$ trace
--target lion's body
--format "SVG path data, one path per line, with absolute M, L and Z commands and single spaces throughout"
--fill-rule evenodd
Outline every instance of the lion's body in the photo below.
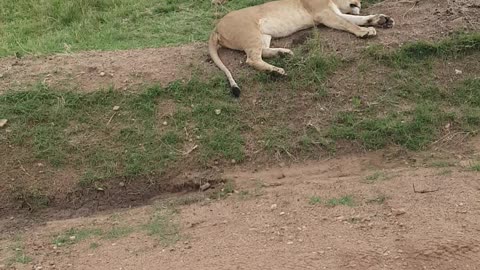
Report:
M 281 68 L 273 66 L 263 61 L 262 57 L 272 57 L 281 54 L 293 54 L 289 49 L 281 48 L 270 48 L 270 42 L 272 38 L 279 38 L 288 36 L 298 31 L 322 24 L 337 29 L 348 31 L 359 37 L 372 36 L 376 34 L 374 27 L 360 27 L 360 25 L 379 25 L 385 27 L 393 27 L 393 20 L 384 15 L 357 16 L 345 14 L 349 13 L 358 14 L 360 10 L 360 0 L 279 0 L 230 12 L 220 20 L 210 38 L 209 45 L 209 52 L 214 62 L 228 77 L 234 95 L 237 96 L 241 93 L 231 74 L 218 57 L 217 49 L 221 46 L 236 50 L 244 51 L 247 55 L 247 63 L 258 70 L 273 71 L 285 76 L 285 71 Z

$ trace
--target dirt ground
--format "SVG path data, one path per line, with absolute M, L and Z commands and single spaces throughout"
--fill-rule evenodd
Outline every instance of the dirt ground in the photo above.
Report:
M 131 192 L 109 194 L 109 204 L 101 208 L 102 198 L 84 194 L 95 199 L 77 207 L 49 209 L 33 214 L 11 211 L 0 217 L 0 269 L 327 269 L 480 269 L 480 175 L 467 169 L 480 155 L 480 139 L 476 137 L 460 145 L 442 145 L 427 152 L 412 154 L 395 148 L 371 153 L 352 153 L 329 159 L 310 161 L 303 164 L 287 164 L 272 162 L 271 166 L 259 168 L 254 164 L 231 166 L 216 176 L 192 172 L 171 178 L 202 179 L 187 187 L 173 186 L 153 191 L 135 202 L 136 192 L 148 191 L 147 185 Z M 43 82 L 51 86 L 87 91 L 112 86 L 120 91 L 135 91 L 145 84 L 157 83 L 165 85 L 174 80 L 187 79 L 195 72 L 218 72 L 209 60 L 204 43 L 178 47 L 110 52 L 86 52 L 48 56 L 29 56 L 21 59 L 11 58 L 0 59 L 0 94 L 8 90 L 21 90 L 28 85 Z M 440 39 L 455 31 L 480 29 L 480 3 L 475 0 L 458 0 L 440 1 L 430 0 L 408 1 L 387 0 L 368 9 L 366 13 L 382 13 L 390 15 L 397 21 L 393 29 L 379 30 L 375 39 L 360 40 L 348 34 L 325 28 L 318 29 L 330 48 L 346 58 L 353 57 L 368 44 L 381 44 L 387 47 L 395 47 L 410 41 Z M 188 201 L 193 197 L 194 203 L 178 203 L 169 221 L 178 223 L 178 240 L 167 244 L 139 229 L 156 214 L 160 206 L 173 199 Z M 55 236 L 73 228 L 111 228 L 117 226 L 133 228 L 127 235 L 111 238 L 90 237 L 75 244 L 60 246 L 55 243 Z M 243 54 L 224 50 L 221 57 L 234 72 L 246 69 Z M 217 179 L 233 179 L 235 191 L 224 199 L 213 200 L 208 197 L 223 188 Z M 313 30 L 308 30 L 289 38 L 276 41 L 279 46 L 292 47 Z M 351 206 L 327 202 L 331 199 L 346 197 L 351 198 Z M 211 181 L 214 187 L 204 192 L 196 191 L 204 181 Z M 20 263 L 24 254 L 30 258 Z M 55 175 L 58 181 L 66 177 Z M 125 197 L 132 200 L 125 204 Z
M 174 218 L 179 224 L 179 241 L 166 247 L 157 239 L 138 231 L 117 239 L 89 239 L 70 246 L 55 246 L 53 237 L 71 228 L 106 228 L 114 226 L 134 226 L 149 219 L 160 204 L 169 198 L 155 198 L 153 205 L 125 210 L 113 210 L 86 217 L 62 220 L 53 220 L 25 229 L 24 250 L 34 260 L 26 265 L 18 264 L 12 269 L 480 269 L 480 202 L 479 198 L 480 186 L 478 173 L 464 170 L 469 160 L 447 159 L 457 166 L 436 168 L 421 166 L 421 160 L 428 162 L 438 157 L 432 154 L 389 161 L 382 152 L 305 163 L 292 166 L 278 166 L 254 172 L 240 167 L 224 173 L 236 183 L 235 192 L 223 200 L 207 200 L 202 192 L 176 195 L 177 200 L 189 196 L 198 196 L 198 202 L 177 208 L 178 212 Z M 311 201 L 314 195 L 324 201 L 351 194 L 354 204 L 331 206 Z M 4 234 L 0 243 L 1 254 L 9 254 L 10 239 Z M 475 155 L 480 155 L 480 145 L 478 140 L 471 145 Z M 101 243 L 93 250 L 92 243 Z

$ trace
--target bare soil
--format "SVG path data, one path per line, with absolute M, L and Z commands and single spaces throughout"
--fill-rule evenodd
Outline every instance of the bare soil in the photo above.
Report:
M 478 172 L 467 171 L 461 164 L 469 164 L 467 160 L 455 160 L 456 167 L 440 168 L 407 165 L 399 159 L 389 161 L 380 152 L 296 165 L 272 168 L 254 172 L 250 169 L 236 168 L 225 173 L 225 177 L 234 179 L 237 191 L 223 200 L 202 199 L 198 202 L 187 206 L 177 206 L 178 212 L 174 218 L 179 224 L 180 240 L 166 247 L 159 240 L 140 231 L 136 231 L 127 236 L 109 240 L 94 238 L 69 246 L 54 246 L 54 236 L 72 228 L 110 228 L 114 226 L 137 226 L 149 220 L 155 211 L 155 206 L 147 206 L 125 210 L 106 211 L 92 216 L 63 220 L 54 220 L 34 226 L 23 232 L 24 252 L 34 259 L 27 265 L 15 264 L 14 269 L 67 269 L 445 269 L 478 269 L 480 262 L 480 209 Z M 332 198 L 340 198 L 346 195 L 353 196 L 353 206 L 329 206 L 324 203 Z M 0 252 L 6 256 L 12 253 L 9 233 L 5 233 L 0 241 Z M 200 192 L 186 195 L 176 194 L 177 199 L 194 195 L 200 198 L 205 195 Z M 310 204 L 311 196 L 318 196 L 322 203 Z M 166 202 L 167 198 L 156 198 L 156 205 Z M 480 155 L 480 145 L 476 143 L 471 146 Z M 372 176 L 380 172 L 381 177 L 371 182 Z M 99 248 L 91 249 L 92 243 L 99 243 Z M 433 158 L 430 154 L 423 162 Z M 6 222 L 16 222 L 14 218 Z M 419 156 L 412 159 L 420 161 Z
M 48 178 L 52 189 L 51 208 L 29 213 L 27 205 L 0 205 L 0 269 L 480 269 L 480 199 L 479 173 L 468 168 L 480 155 L 480 141 L 478 137 L 466 141 L 439 143 L 426 153 L 411 153 L 394 148 L 372 153 L 363 153 L 346 146 L 340 157 L 320 159 L 299 164 L 286 164 L 273 158 L 259 169 L 254 160 L 242 165 L 210 168 L 202 172 L 186 163 L 184 167 L 158 177 L 169 180 L 152 186 L 152 179 L 136 180 L 134 185 L 108 186 L 105 192 L 96 190 L 78 190 L 74 185 L 75 171 L 55 171 L 34 160 L 20 162 L 22 154 L 9 150 L 9 158 L 0 158 L 0 172 L 4 175 L 17 175 L 17 181 L 33 182 Z M 189 79 L 195 72 L 210 74 L 219 72 L 209 60 L 204 43 L 167 48 L 106 52 L 84 52 L 71 54 L 0 59 L 0 94 L 8 90 L 20 90 L 39 82 L 62 89 L 73 89 L 87 92 L 109 87 L 122 91 L 136 91 L 146 84 L 156 83 L 164 85 L 175 80 Z M 319 31 L 331 51 L 335 51 L 347 59 L 356 57 L 361 50 L 372 43 L 394 48 L 409 41 L 440 39 L 455 31 L 480 29 L 479 2 L 474 0 L 438 1 L 431 0 L 407 1 L 388 0 L 368 8 L 365 13 L 382 13 L 390 15 L 397 21 L 393 29 L 379 30 L 376 39 L 360 40 L 348 34 L 325 28 L 303 31 L 291 37 L 275 41 L 274 46 L 293 47 L 314 31 Z M 140 226 L 151 218 L 157 205 L 173 198 L 181 199 L 193 195 L 200 198 L 198 203 L 176 206 L 180 240 L 168 246 L 139 230 L 117 239 L 88 239 L 74 245 L 59 247 L 53 244 L 54 236 L 71 228 L 126 226 Z M 221 57 L 234 73 L 247 70 L 242 53 L 222 49 Z M 353 65 L 350 74 L 336 74 L 329 82 L 329 87 L 339 92 L 352 88 L 351 74 L 356 71 Z M 233 179 L 236 191 L 222 200 L 208 200 L 208 194 L 219 191 L 225 179 Z M 326 200 L 352 195 L 354 206 L 326 206 Z M 17 243 L 33 261 L 8 265 L 15 256 Z M 474 58 L 458 64 L 467 75 L 477 72 Z M 244 102 L 255 100 L 258 93 L 246 90 Z M 199 186 L 208 182 L 214 187 L 205 193 L 197 192 Z M 451 74 L 452 65 L 434 67 L 445 72 L 445 79 Z M 308 203 L 313 196 L 318 196 L 322 202 L 314 205 Z M 317 113 L 319 108 L 305 108 L 306 114 Z M 10 187 L 0 186 L 3 199 Z M 448 166 L 433 166 L 437 161 L 448 162 Z M 100 245 L 94 249 L 90 248 L 94 241 Z M 379 175 L 371 182 L 372 175 Z

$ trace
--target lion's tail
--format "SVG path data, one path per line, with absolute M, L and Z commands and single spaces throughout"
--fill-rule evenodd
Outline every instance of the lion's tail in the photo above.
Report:
M 224 72 L 228 79 L 230 84 L 232 94 L 236 97 L 239 97 L 241 92 L 231 73 L 228 69 L 223 63 L 219 57 L 218 52 L 219 44 L 218 39 L 218 35 L 215 31 L 210 35 L 209 44 L 209 53 L 214 63 Z

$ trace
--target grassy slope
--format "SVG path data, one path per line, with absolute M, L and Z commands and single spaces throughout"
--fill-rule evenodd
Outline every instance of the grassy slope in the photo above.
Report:
M 185 156 L 196 144 L 198 148 L 191 153 L 198 164 L 207 164 L 214 160 L 238 162 L 244 160 L 246 139 L 252 142 L 254 148 L 269 154 L 305 157 L 319 150 L 335 151 L 335 140 L 356 140 L 369 149 L 377 149 L 393 143 L 414 150 L 423 149 L 442 134 L 442 129 L 447 123 L 457 130 L 476 133 L 480 122 L 480 79 L 474 78 L 443 85 L 435 81 L 435 73 L 432 67 L 435 62 L 472 55 L 480 55 L 480 35 L 473 34 L 456 37 L 437 44 L 415 43 L 393 52 L 369 49 L 367 58 L 361 61 L 382 65 L 393 70 L 384 80 L 388 81 L 381 94 L 369 92 L 371 105 L 355 97 L 351 99 L 353 109 L 343 110 L 341 104 L 330 117 L 322 116 L 330 124 L 320 130 L 303 124 L 307 108 L 336 101 L 325 87 L 325 80 L 332 72 L 350 64 L 341 62 L 333 55 L 324 55 L 321 43 L 315 38 L 296 50 L 304 51 L 293 58 L 281 58 L 274 60 L 292 72 L 288 79 L 280 79 L 258 72 L 254 80 L 243 78 L 244 87 L 252 89 L 259 88 L 265 102 L 256 106 L 234 102 L 227 93 L 223 75 L 207 83 L 197 78 L 185 83 L 174 83 L 165 88 L 154 86 L 139 94 L 128 94 L 112 90 L 106 90 L 86 94 L 49 89 L 41 85 L 27 92 L 14 92 L 0 96 L 0 116 L 9 119 L 9 132 L 0 134 L 9 144 L 28 150 L 31 159 L 42 160 L 57 168 L 73 163 L 79 172 L 84 184 L 116 176 L 129 176 L 162 172 L 166 166 L 184 160 Z M 174 107 L 171 115 L 163 115 L 168 104 Z M 121 106 L 119 111 L 112 111 L 113 106 Z
M 215 18 L 231 10 L 266 2 L 265 0 L 243 0 L 231 1 L 223 7 L 212 6 L 209 1 L 173 0 L 80 0 L 76 1 L 48 0 L 43 1 L 33 0 L 0 0 L 0 57 L 15 54 L 43 54 L 57 52 L 85 50 L 109 50 L 166 46 L 206 40 L 213 26 Z

